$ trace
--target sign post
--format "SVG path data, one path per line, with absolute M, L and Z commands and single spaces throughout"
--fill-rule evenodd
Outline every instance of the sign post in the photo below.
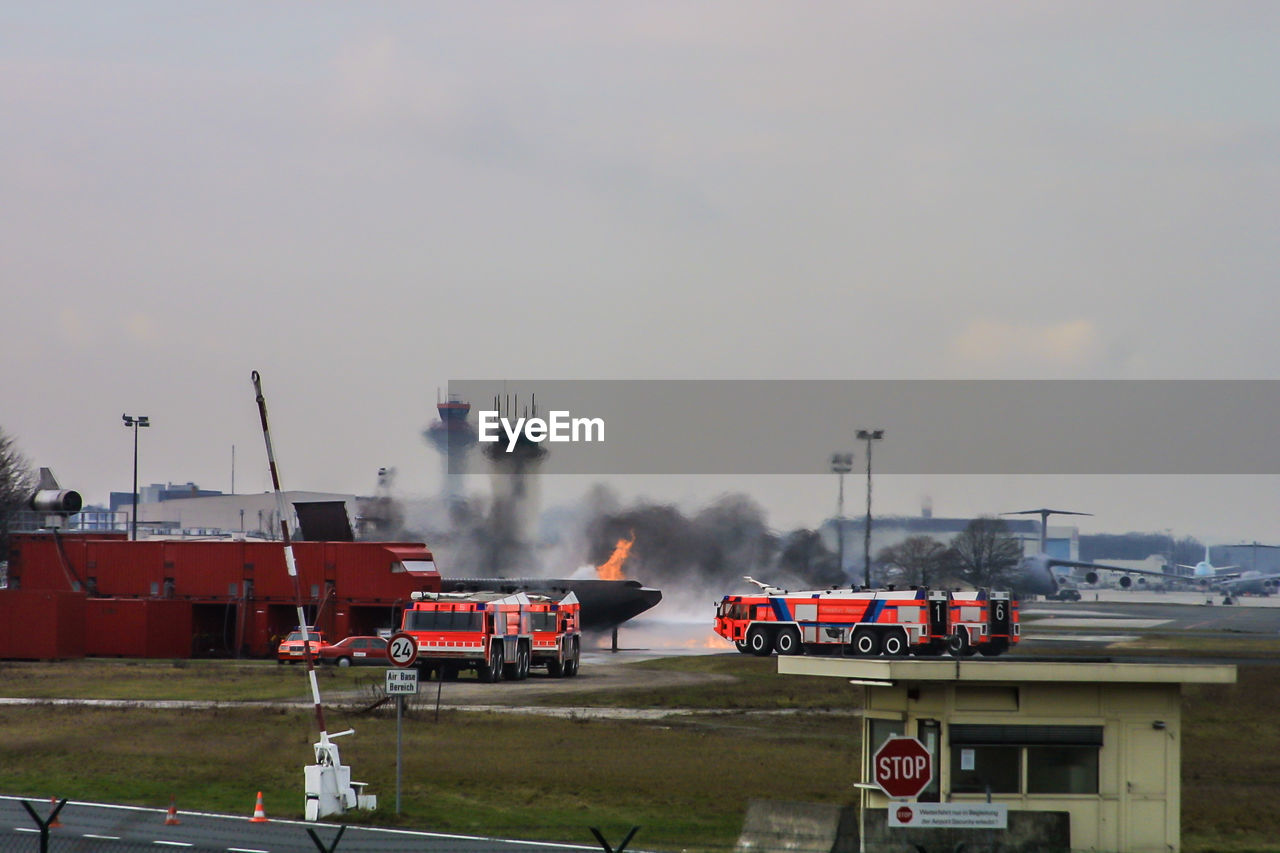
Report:
M 411 668 L 417 659 L 418 649 L 416 641 L 411 635 L 401 632 L 390 637 L 387 650 L 388 658 L 398 669 L 386 669 L 385 695 L 396 696 L 397 716 L 396 793 L 396 805 L 395 812 L 398 816 L 401 811 L 402 747 L 402 720 L 405 695 L 416 695 L 418 691 L 418 670 Z

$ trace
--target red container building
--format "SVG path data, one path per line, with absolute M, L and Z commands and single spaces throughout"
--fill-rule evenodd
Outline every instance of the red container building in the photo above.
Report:
M 58 658 L 100 655 L 159 657 L 271 655 L 279 639 L 297 627 L 296 599 L 280 542 L 220 540 L 127 540 L 123 534 L 38 534 L 11 534 L 8 572 L 9 587 L 0 591 L 0 658 Z M 307 620 L 332 638 L 396 629 L 414 591 L 439 591 L 441 582 L 430 551 L 421 543 L 375 542 L 298 542 L 293 545 Z M 50 635 L 46 620 L 79 622 Z

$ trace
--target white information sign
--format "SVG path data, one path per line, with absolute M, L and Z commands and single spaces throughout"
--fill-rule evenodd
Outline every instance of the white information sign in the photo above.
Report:
M 892 828 L 946 828 L 1007 829 L 1007 805 L 992 803 L 951 803 L 891 802 L 888 807 L 888 826 Z
M 385 694 L 390 695 L 417 694 L 419 689 L 418 669 L 387 669 L 386 673 Z

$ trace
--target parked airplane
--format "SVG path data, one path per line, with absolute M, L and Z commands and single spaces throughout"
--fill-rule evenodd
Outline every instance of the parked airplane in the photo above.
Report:
M 1199 580 L 1204 579 L 1229 579 L 1237 577 L 1240 573 L 1233 573 L 1227 574 L 1228 570 L 1240 568 L 1236 565 L 1216 567 L 1212 564 L 1210 557 L 1210 548 L 1206 544 L 1204 559 L 1193 566 L 1178 564 L 1179 568 L 1192 569 L 1193 577 Z
M 1181 568 L 1192 569 L 1193 575 L 1183 575 L 1139 569 L 1112 569 L 1123 573 L 1117 582 L 1121 588 L 1128 588 L 1134 583 L 1130 575 L 1139 575 L 1139 583 L 1144 583 L 1146 577 L 1156 577 L 1166 582 L 1184 584 L 1222 593 L 1224 605 L 1233 603 L 1233 595 L 1248 593 L 1268 595 L 1280 589 L 1280 573 L 1271 573 L 1252 570 L 1241 572 L 1229 571 L 1239 566 L 1214 566 L 1209 558 L 1209 546 L 1205 546 L 1205 559 L 1193 566 L 1178 564 Z M 1087 583 L 1097 583 L 1098 575 L 1091 570 L 1084 578 Z
M 1049 515 L 1092 515 L 1089 513 L 1040 508 L 1028 510 L 1002 513 L 1002 515 L 1016 515 L 1033 514 L 1041 516 L 1041 528 L 1038 554 L 1023 558 L 1018 570 L 1016 586 L 1024 593 L 1051 595 L 1058 591 L 1064 583 L 1070 581 L 1072 569 L 1087 569 L 1093 574 L 1099 570 L 1125 571 L 1117 567 L 1053 557 L 1047 553 L 1047 520 Z

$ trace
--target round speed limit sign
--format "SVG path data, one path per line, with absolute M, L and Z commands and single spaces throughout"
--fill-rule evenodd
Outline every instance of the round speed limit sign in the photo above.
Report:
M 405 668 L 413 666 L 416 661 L 418 653 L 418 647 L 414 637 L 406 633 L 401 632 L 393 635 L 388 641 L 387 654 L 390 661 L 395 666 Z

